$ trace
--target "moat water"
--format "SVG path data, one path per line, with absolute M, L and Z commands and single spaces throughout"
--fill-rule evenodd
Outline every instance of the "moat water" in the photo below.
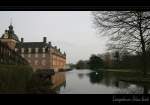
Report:
M 125 77 L 124 77 L 125 75 L 113 73 L 114 72 L 95 72 L 87 69 L 83 70 L 79 70 L 73 69 L 75 70 L 64 72 L 59 72 L 52 76 L 53 86 L 51 86 L 53 90 L 54 90 L 59 94 L 143 94 L 144 92 L 149 93 L 150 93 L 149 88 L 150 90 L 150 85 L 148 84 L 139 84 L 128 82 L 121 81 L 117 78 L 123 77 L 126 78 L 129 76 Z

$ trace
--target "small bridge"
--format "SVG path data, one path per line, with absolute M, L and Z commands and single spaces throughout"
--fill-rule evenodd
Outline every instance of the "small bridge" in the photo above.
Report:
M 5 44 L 0 41 L 0 64 L 16 65 L 28 65 L 29 63 L 18 53 L 11 49 Z

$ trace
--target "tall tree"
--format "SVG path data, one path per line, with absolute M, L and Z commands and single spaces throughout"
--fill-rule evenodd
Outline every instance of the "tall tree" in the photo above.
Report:
M 92 55 L 89 60 L 88 64 L 89 64 L 90 69 L 96 70 L 104 67 L 104 65 L 103 61 L 99 56 L 93 55 Z
M 87 69 L 88 67 L 87 63 L 88 61 L 79 60 L 76 65 L 76 68 L 79 69 Z
M 108 44 L 110 49 L 118 49 L 121 51 L 125 49 L 126 49 L 131 52 L 135 52 L 141 55 L 142 60 L 143 64 L 143 72 L 145 76 L 147 72 L 146 67 L 146 51 L 149 45 L 150 39 L 150 12 L 148 11 L 97 11 L 92 13 L 94 17 L 94 23 L 99 32 L 103 35 L 107 35 L 110 36 L 110 43 Z

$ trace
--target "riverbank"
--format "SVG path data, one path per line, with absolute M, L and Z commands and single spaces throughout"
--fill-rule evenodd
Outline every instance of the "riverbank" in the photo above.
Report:
M 106 69 L 106 71 L 119 72 L 136 72 L 138 71 L 134 71 L 130 69 Z
M 131 82 L 129 83 L 142 84 L 149 84 L 150 82 L 150 72 L 146 74 L 148 75 L 144 76 L 143 77 L 143 72 L 141 71 L 130 70 L 128 69 L 129 70 L 121 69 L 118 70 L 114 69 L 109 69 L 104 71 L 106 71 L 106 73 L 116 76 L 119 81 L 128 82 L 128 83 Z
M 97 71 L 95 72 L 101 71 L 110 72 L 114 72 L 127 73 L 141 73 L 142 75 L 143 72 L 139 70 L 129 69 L 100 69 L 96 70 L 91 70 L 93 71 Z M 149 74 L 150 74 L 150 72 L 146 73 Z

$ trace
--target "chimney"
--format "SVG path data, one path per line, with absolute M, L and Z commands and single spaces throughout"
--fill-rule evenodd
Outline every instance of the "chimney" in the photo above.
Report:
M 43 42 L 46 43 L 47 42 L 47 38 L 45 37 L 43 37 Z
M 23 43 L 24 42 L 24 38 L 21 38 L 21 43 Z
M 65 57 L 66 55 L 66 53 L 64 52 Z
M 49 42 L 49 46 L 51 46 L 51 42 Z

